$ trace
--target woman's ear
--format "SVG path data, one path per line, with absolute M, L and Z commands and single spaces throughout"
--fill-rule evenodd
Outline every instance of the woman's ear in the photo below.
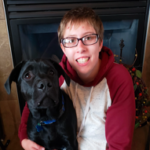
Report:
M 60 46 L 64 54 L 66 55 L 65 52 L 65 48 L 61 42 L 60 45 Z
M 100 40 L 99 45 L 100 43 L 99 48 L 100 46 L 99 52 L 100 52 L 103 46 L 103 40 Z

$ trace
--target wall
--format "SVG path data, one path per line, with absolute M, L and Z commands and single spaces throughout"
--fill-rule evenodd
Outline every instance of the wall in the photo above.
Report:
M 145 48 L 144 62 L 143 65 L 142 77 L 149 88 L 150 86 L 150 12 L 149 14 L 149 20 L 147 34 L 147 38 Z M 149 93 L 150 95 L 150 91 L 149 89 Z
M 19 107 L 17 93 L 16 86 L 13 82 L 12 87 L 11 93 L 9 96 L 6 92 L 4 88 L 4 84 L 8 77 L 13 67 L 11 53 L 10 49 L 9 40 L 6 23 L 3 6 L 2 0 L 0 0 L 0 119 L 2 123 L 2 129 L 4 133 L 4 139 L 3 143 L 5 144 L 8 139 L 10 140 L 10 144 L 8 146 L 8 150 L 12 150 L 15 144 L 15 150 L 20 150 L 21 148 L 19 143 L 19 139 L 17 135 L 19 123 L 20 123 L 20 119 L 21 117 Z

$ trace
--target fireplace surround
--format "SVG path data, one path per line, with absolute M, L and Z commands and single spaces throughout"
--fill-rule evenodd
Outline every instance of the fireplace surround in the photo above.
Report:
M 65 12 L 73 8 L 82 6 L 89 7 L 93 8 L 95 12 L 99 15 L 103 22 L 104 26 L 104 45 L 110 48 L 114 52 L 115 56 L 115 60 L 119 63 L 120 59 L 120 54 L 123 63 L 128 65 L 132 65 L 134 61 L 136 51 L 138 55 L 135 65 L 138 69 L 142 70 L 144 52 L 146 36 L 147 28 L 148 16 L 150 0 L 96 0 L 92 1 L 86 0 L 4 0 L 5 9 L 9 35 L 12 54 L 13 62 L 15 67 L 21 60 L 26 59 L 32 59 L 41 57 L 43 58 L 47 58 L 54 54 L 61 58 L 63 54 L 59 46 L 58 42 L 57 33 L 57 29 L 60 21 Z M 18 91 L 20 110 L 22 114 L 24 104 L 21 97 L 19 91 Z M 121 48 L 120 46 L 122 40 L 124 45 L 122 49 L 122 56 L 120 53 Z

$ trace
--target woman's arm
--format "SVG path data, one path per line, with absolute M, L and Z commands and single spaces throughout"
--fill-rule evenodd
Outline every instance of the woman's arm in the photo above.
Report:
M 27 123 L 29 115 L 30 112 L 28 107 L 27 104 L 28 103 L 26 103 L 22 113 L 20 127 L 19 125 L 18 135 L 20 139 L 20 143 L 23 139 L 27 139 L 28 138 L 27 133 Z
M 110 92 L 112 101 L 112 105 L 108 108 L 106 116 L 106 127 L 105 125 L 106 133 L 106 137 L 108 144 L 108 150 L 130 150 L 131 148 L 132 141 L 134 129 L 135 119 L 135 100 L 133 84 L 132 79 L 126 68 L 122 67 L 117 68 L 117 70 L 110 74 L 111 78 L 111 80 L 108 79 Z

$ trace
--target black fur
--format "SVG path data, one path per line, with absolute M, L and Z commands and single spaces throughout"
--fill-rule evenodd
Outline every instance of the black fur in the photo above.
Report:
M 11 82 L 14 81 L 19 85 L 21 93 L 22 93 L 23 97 L 27 102 L 30 112 L 28 120 L 27 129 L 29 139 L 30 139 L 42 146 L 46 148 L 46 150 L 50 150 L 54 149 L 61 150 L 66 148 L 66 150 L 78 150 L 78 144 L 76 138 L 77 126 L 77 122 L 75 110 L 69 96 L 64 93 L 59 87 L 59 80 L 58 80 L 61 75 L 64 76 L 66 82 L 69 87 L 70 80 L 58 63 L 52 60 L 35 60 L 33 61 L 24 61 L 18 64 L 12 71 L 10 75 L 5 84 L 5 89 L 9 95 L 11 87 Z M 53 119 L 57 120 L 53 124 L 43 125 L 42 124 L 43 130 L 37 133 L 36 125 L 42 121 L 53 120 Z M 62 105 L 64 98 L 64 105 L 65 111 L 62 111 L 63 103 Z

